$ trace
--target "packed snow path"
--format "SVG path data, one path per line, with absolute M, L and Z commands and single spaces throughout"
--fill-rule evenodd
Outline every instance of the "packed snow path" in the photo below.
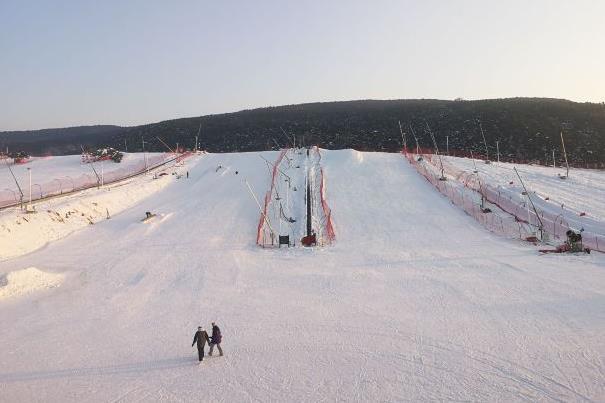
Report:
M 347 151 L 327 151 L 321 161 L 330 180 L 328 195 L 339 239 L 332 248 L 261 249 L 254 244 L 259 210 L 245 188 L 245 178 L 257 189 L 268 189 L 266 166 L 256 153 L 209 155 L 190 168 L 190 179 L 173 183 L 126 212 L 26 256 L 0 263 L 0 275 L 34 266 L 42 272 L 65 275 L 61 286 L 0 302 L 2 353 L 0 357 L 0 401 L 389 401 L 450 400 L 479 401 L 603 401 L 605 397 L 605 262 L 602 254 L 540 256 L 532 246 L 495 237 L 434 190 L 400 155 Z M 190 343 L 197 325 L 209 326 L 213 319 L 222 327 L 225 356 L 208 358 L 200 365 Z M 162 214 L 144 225 L 139 221 L 146 210 Z M 262 153 L 270 162 L 277 154 Z

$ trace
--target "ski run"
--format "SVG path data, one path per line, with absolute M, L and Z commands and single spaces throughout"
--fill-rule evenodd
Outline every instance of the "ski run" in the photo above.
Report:
M 494 234 L 436 190 L 401 154 L 319 150 L 314 148 L 270 152 L 192 155 L 177 166 L 165 166 L 162 177 L 152 172 L 118 183 L 35 203 L 35 214 L 15 208 L 0 210 L 0 402 L 263 401 L 462 401 L 605 402 L 605 256 L 600 252 L 541 254 L 542 245 Z M 516 166 L 542 209 L 557 205 L 572 227 L 603 235 L 605 216 L 605 172 L 573 169 L 566 181 L 556 177 L 561 168 Z M 191 341 L 198 325 L 209 331 L 211 321 L 222 328 L 224 357 L 207 357 L 200 365 Z M 511 164 L 477 164 L 483 182 L 515 194 L 522 192 Z M 48 180 L 83 169 L 75 156 L 44 160 Z M 445 156 L 446 163 L 466 171 L 475 169 L 472 160 Z M 304 247 L 300 241 L 311 232 L 316 236 L 316 246 Z M 13 186 L 4 168 L 2 186 Z M 288 235 L 291 246 L 280 244 L 279 237 Z

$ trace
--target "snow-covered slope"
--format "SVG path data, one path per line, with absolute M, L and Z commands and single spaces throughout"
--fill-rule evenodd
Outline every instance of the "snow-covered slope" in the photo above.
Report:
M 258 193 L 268 190 L 267 165 L 256 153 L 208 155 L 189 167 L 190 179 L 175 181 L 127 211 L 29 255 L 0 263 L 0 275 L 34 267 L 45 273 L 63 275 L 61 286 L 0 301 L 2 353 L 0 357 L 0 399 L 7 401 L 422 401 L 599 401 L 605 399 L 605 260 L 602 254 L 539 256 L 534 246 L 493 236 L 434 190 L 399 154 L 326 151 L 322 159 L 337 238 L 335 245 L 319 249 L 262 249 L 255 245 L 259 210 L 243 183 L 246 178 Z M 208 326 L 213 319 L 222 327 L 225 356 L 208 358 L 199 366 L 190 342 L 197 325 Z M 160 214 L 146 224 L 139 221 L 145 210 Z M 271 162 L 277 153 L 261 153 Z
M 31 252 L 42 247 L 48 243 L 64 237 L 101 220 L 105 220 L 142 200 L 163 188 L 172 181 L 184 175 L 187 168 L 170 163 L 162 166 L 152 172 L 110 185 L 106 185 L 99 188 L 93 188 L 60 197 L 47 198 L 33 203 L 34 215 L 17 207 L 0 210 L 0 260 L 2 260 Z M 192 156 L 193 162 L 204 156 Z M 54 168 L 49 171 L 60 172 Z

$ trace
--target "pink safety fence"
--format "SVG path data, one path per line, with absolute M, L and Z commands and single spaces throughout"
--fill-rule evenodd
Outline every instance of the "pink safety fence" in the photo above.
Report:
M 477 196 L 473 194 L 471 190 L 465 190 L 464 186 L 459 186 L 440 180 L 440 174 L 432 165 L 418 161 L 415 154 L 407 153 L 403 153 L 411 165 L 441 193 L 449 198 L 452 203 L 461 208 L 468 214 L 477 220 L 485 227 L 493 232 L 504 236 L 525 239 L 533 235 L 531 230 L 524 221 L 515 220 L 511 218 L 484 212 L 477 200 Z
M 155 169 L 174 161 L 178 162 L 184 158 L 188 157 L 191 153 L 176 155 L 172 153 L 167 153 L 160 155 L 149 156 L 146 161 L 142 160 L 108 172 L 102 172 L 97 164 L 95 167 L 97 174 L 93 172 L 74 177 L 67 176 L 56 178 L 51 181 L 43 183 L 32 183 L 31 197 L 32 201 L 48 198 L 96 187 L 101 185 L 101 180 L 104 185 L 112 184 L 141 174 L 147 171 Z M 21 195 L 15 186 L 15 189 L 5 189 L 0 191 L 0 208 L 19 205 L 21 202 Z M 30 201 L 29 189 L 25 189 L 23 184 L 21 184 L 23 195 L 23 202 Z
M 326 229 L 328 240 L 331 243 L 335 241 L 335 233 L 332 220 L 331 211 L 327 203 L 325 196 L 325 175 L 322 167 L 320 170 L 321 173 L 320 192 L 321 203 L 324 214 L 326 218 Z
M 267 214 L 268 206 L 272 199 L 273 191 L 275 187 L 278 172 L 278 168 L 288 149 L 284 149 L 280 151 L 277 159 L 273 165 L 272 175 L 271 180 L 270 188 L 265 195 L 263 207 L 263 210 L 260 217 L 257 230 L 257 244 L 260 246 L 264 246 L 268 243 L 266 238 L 270 238 L 270 244 L 274 244 L 273 234 L 270 230 L 268 234 L 264 227 L 268 225 L 266 220 Z
M 325 225 L 327 237 L 329 243 L 333 243 L 335 240 L 335 233 L 331 214 L 331 210 L 328 205 L 325 194 L 325 174 L 323 169 L 321 166 L 321 160 L 322 158 L 321 153 L 318 147 L 314 145 L 314 148 L 318 156 L 318 164 L 320 167 L 320 187 L 319 191 L 321 204 L 324 216 L 325 216 Z
M 486 200 L 512 216 L 518 224 L 520 237 L 530 236 L 528 230 L 521 232 L 522 222 L 536 229 L 541 228 L 544 233 L 555 242 L 563 242 L 566 238 L 566 232 L 571 229 L 577 231 L 581 228 L 573 228 L 561 214 L 555 214 L 550 211 L 536 209 L 537 215 L 528 202 L 523 202 L 514 199 L 509 192 L 503 192 L 501 188 L 479 181 L 478 176 L 442 161 L 445 175 L 454 179 L 465 188 L 476 192 Z M 459 205 L 488 228 L 494 231 L 494 223 L 487 221 L 496 219 L 490 214 L 470 212 L 471 206 L 462 207 L 459 197 L 453 194 L 446 181 L 439 181 L 437 172 L 440 172 L 441 166 L 437 155 L 430 153 L 422 154 L 423 159 L 428 164 L 418 164 L 415 154 L 405 153 L 408 160 L 416 167 L 419 172 L 452 200 L 454 204 Z M 582 231 L 582 237 L 583 245 L 593 250 L 605 252 L 605 236 L 589 231 Z M 508 235 L 513 233 L 514 226 L 510 225 L 506 226 L 502 225 L 498 232 Z M 496 223 L 496 229 L 500 223 Z M 430 180 L 427 175 L 432 177 Z

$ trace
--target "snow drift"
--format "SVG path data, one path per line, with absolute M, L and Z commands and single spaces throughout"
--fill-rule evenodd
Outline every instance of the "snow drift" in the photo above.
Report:
M 64 276 L 59 274 L 46 273 L 34 267 L 30 267 L 25 269 L 13 271 L 0 276 L 0 300 L 7 298 L 11 298 L 26 295 L 38 290 L 58 287 L 61 283 Z

